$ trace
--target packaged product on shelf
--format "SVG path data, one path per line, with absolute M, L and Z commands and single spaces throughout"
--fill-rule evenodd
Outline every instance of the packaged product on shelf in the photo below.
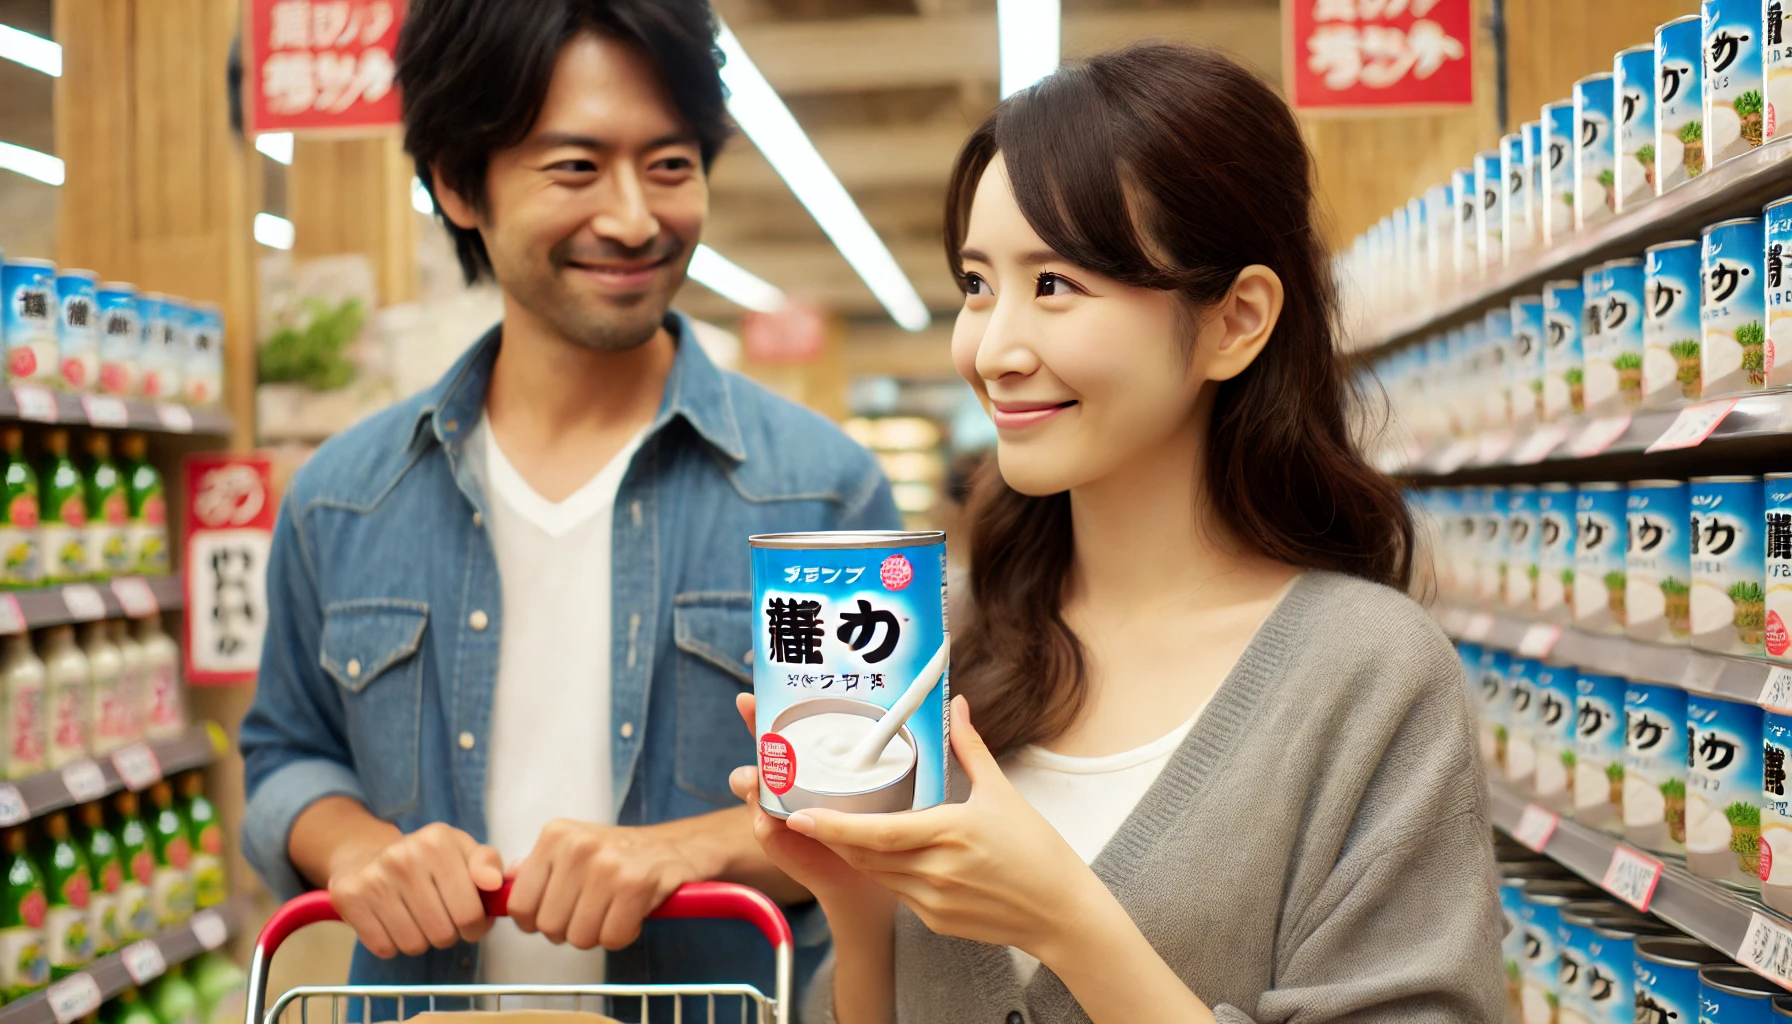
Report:
M 81 641 L 90 669 L 89 712 L 92 731 L 91 752 L 95 757 L 103 757 L 131 742 L 128 720 L 130 713 L 125 704 L 126 696 L 121 685 L 122 659 L 119 650 L 112 641 L 110 623 L 92 622 L 82 626 Z
M 182 385 L 182 397 L 186 402 L 197 405 L 212 405 L 220 400 L 222 384 L 223 320 L 221 308 L 213 303 L 198 303 L 191 308 Z
M 1544 420 L 1553 420 L 1584 411 L 1584 366 L 1580 328 L 1584 312 L 1582 283 L 1575 280 L 1558 280 L 1545 283 L 1542 294 L 1545 335 L 1544 367 L 1545 371 L 1541 409 Z
M 139 795 L 128 791 L 117 794 L 113 802 L 119 854 L 124 870 L 120 888 L 118 917 L 121 941 L 128 942 L 152 936 L 158 927 L 152 893 L 156 870 L 156 861 L 149 829 L 140 814 Z
M 105 1024 L 163 1024 L 135 987 L 128 987 L 115 998 L 112 1017 Z
M 1561 925 L 1560 910 L 1568 904 L 1586 898 L 1589 888 L 1577 880 L 1538 879 L 1524 883 L 1520 907 L 1520 916 L 1523 928 L 1524 959 L 1521 982 L 1521 1013 L 1524 1022 L 1556 1022 L 1561 988 L 1559 932 Z
M 45 452 L 39 476 L 41 491 L 41 517 L 39 534 L 45 561 L 45 581 L 54 584 L 85 580 L 91 575 L 86 537 L 87 511 L 86 483 L 84 476 L 69 456 L 69 438 L 67 430 L 55 429 L 45 433 Z
M 1481 321 L 1483 356 L 1481 365 L 1484 380 L 1481 428 L 1487 432 L 1507 429 L 1513 422 L 1511 384 L 1513 374 L 1512 357 L 1514 342 L 1509 308 L 1497 308 L 1487 312 Z
M 1792 473 L 1765 474 L 1763 485 L 1763 501 L 1765 612 L 1763 632 L 1764 650 L 1769 657 L 1782 662 L 1792 662 L 1792 601 Z
M 1763 0 L 1702 0 L 1704 72 L 1702 89 L 1706 170 L 1713 168 L 1762 144 L 1764 132 L 1763 65 L 1760 43 L 1763 20 Z
M 130 573 L 134 567 L 130 562 L 129 505 L 124 477 L 111 457 L 110 437 L 97 431 L 86 438 L 88 465 L 86 474 L 88 563 L 95 576 L 103 578 Z
M 1545 483 L 1538 488 L 1539 543 L 1536 609 L 1540 616 L 1549 621 L 1565 622 L 1572 619 L 1576 553 L 1576 494 L 1572 485 L 1561 483 Z
M 1655 35 L 1657 88 L 1656 125 L 1656 194 L 1660 195 L 1702 173 L 1705 165 L 1702 96 L 1704 82 L 1702 16 L 1694 14 L 1670 20 L 1657 28 Z
M 1650 937 L 1669 937 L 1679 934 L 1677 929 L 1660 921 L 1623 913 L 1597 919 L 1593 924 L 1587 950 L 1589 1020 L 1601 1024 L 1633 1024 L 1636 1019 L 1635 992 L 1637 973 L 1635 965 L 1635 942 Z
M 1613 72 L 1601 72 L 1583 77 L 1574 83 L 1572 97 L 1576 128 L 1574 158 L 1574 224 L 1577 229 L 1609 220 L 1616 210 L 1614 167 L 1615 132 L 1612 120 L 1615 108 Z
M 191 981 L 201 1001 L 204 1024 L 237 1024 L 245 1019 L 247 978 L 244 973 L 229 957 L 217 952 L 208 952 L 191 964 Z
M 1456 168 L 1451 175 L 1450 189 L 1455 212 L 1451 232 L 1455 280 L 1460 286 L 1479 280 L 1481 261 L 1477 246 L 1477 210 L 1480 194 L 1476 185 L 1476 171 L 1470 167 Z
M 93 391 L 98 376 L 97 305 L 97 274 L 89 270 L 66 269 L 59 272 L 55 279 L 58 301 L 58 314 L 56 326 L 59 364 L 58 383 L 65 390 L 80 392 Z
M 1689 534 L 1689 490 L 1686 482 L 1670 480 L 1632 481 L 1628 486 L 1627 511 L 1628 544 L 1625 557 L 1627 634 L 1634 639 L 1675 644 L 1689 643 L 1691 631 L 1691 578 Z
M 1506 607 L 1528 613 L 1535 608 L 1535 584 L 1539 569 L 1539 509 L 1537 488 L 1529 484 L 1514 484 L 1507 490 L 1506 549 L 1504 596 Z
M 1652 852 L 1678 855 L 1684 852 L 1686 817 L 1686 694 L 1676 687 L 1631 681 L 1626 682 L 1624 705 L 1626 728 L 1624 755 L 1624 834 L 1628 842 Z
M 1698 1020 L 1712 1024 L 1727 1024 L 1738 1021 L 1748 1024 L 1770 1024 L 1773 1011 L 1770 1005 L 1774 997 L 1784 995 L 1786 990 L 1743 967 L 1708 967 L 1699 971 L 1701 1012 Z
M 1502 265 L 1504 260 L 1502 202 L 1505 192 L 1504 183 L 1501 177 L 1501 151 L 1496 149 L 1477 153 L 1474 161 L 1476 194 L 1480 197 L 1475 209 L 1476 250 L 1482 270 Z
M 1625 563 L 1627 552 L 1627 496 L 1623 485 L 1609 482 L 1581 483 L 1576 494 L 1576 549 L 1574 559 L 1574 623 L 1583 630 L 1622 635 L 1626 627 L 1625 603 L 1626 589 Z
M 1661 404 L 1681 398 L 1699 398 L 1701 378 L 1700 357 L 1702 329 L 1700 321 L 1702 274 L 1700 266 L 1700 242 L 1693 240 L 1681 240 L 1654 245 L 1645 250 L 1645 295 L 1643 387 L 1645 404 Z
M 1786 121 L 1792 114 L 1792 38 L 1787 37 L 1786 10 L 1784 4 L 1775 0 L 1770 0 L 1764 5 L 1763 40 L 1763 70 L 1765 105 L 1763 127 L 1763 141 L 1772 141 L 1792 132 Z
M 1691 614 L 1692 644 L 1696 648 L 1730 654 L 1761 655 L 1765 648 L 1765 567 L 1763 535 L 1763 486 L 1759 478 L 1751 476 L 1696 477 L 1691 481 L 1689 542 L 1692 574 Z
M 1690 693 L 1687 697 L 1687 740 L 1688 744 L 1686 864 L 1692 873 L 1753 891 L 1759 888 L 1760 857 L 1758 847 L 1761 825 L 1762 710 L 1757 706 Z
M 1556 940 L 1560 978 L 1557 993 L 1557 1020 L 1577 1020 L 1590 1022 L 1597 1019 L 1591 1010 L 1589 948 L 1594 923 L 1612 913 L 1610 902 L 1599 898 L 1583 898 L 1559 907 Z
M 1450 185 L 1443 183 L 1431 186 L 1424 194 L 1424 212 L 1422 226 L 1433 295 L 1450 292 L 1456 287 L 1453 228 L 1455 217 L 1454 200 Z
M 192 846 L 189 826 L 175 803 L 171 784 L 162 780 L 148 790 L 151 812 L 149 823 L 152 847 L 155 857 L 155 873 L 151 888 L 151 899 L 158 925 L 165 928 L 185 922 L 194 913 L 194 887 L 192 875 Z
M 1706 966 L 1729 963 L 1729 959 L 1721 952 L 1699 941 L 1684 937 L 1639 937 L 1635 943 L 1636 995 L 1637 1020 L 1696 1024 L 1699 1019 L 1699 985 L 1698 972 Z
M 85 857 L 73 838 L 66 812 L 57 811 L 45 818 L 39 854 L 40 869 L 46 881 L 47 909 L 45 921 L 45 949 L 49 959 L 52 979 L 63 978 L 86 966 L 94 958 L 94 942 L 90 927 L 91 872 Z
M 1792 354 L 1792 279 L 1788 279 L 1787 271 L 1792 268 L 1792 196 L 1769 204 L 1764 210 L 1764 243 L 1765 300 L 1768 342 L 1764 349 L 1765 385 L 1775 387 L 1792 384 L 1792 358 L 1781 362 L 1774 357 L 1780 349 Z M 1787 106 L 1787 113 L 1792 116 L 1792 106 Z
M 139 300 L 144 332 L 139 359 L 140 392 L 146 397 L 154 399 L 171 399 L 177 397 L 178 385 L 174 383 L 169 362 L 171 337 L 179 330 L 178 322 L 184 311 L 177 300 L 159 293 L 144 293 Z
M 1498 896 L 1504 922 L 1501 946 L 1507 984 L 1509 1019 L 1518 1019 L 1521 988 L 1525 959 L 1525 930 L 1522 915 L 1524 885 L 1535 879 L 1567 879 L 1571 875 L 1554 861 L 1544 859 L 1517 863 L 1503 863 L 1496 865 L 1499 873 Z
M 180 676 L 180 652 L 177 644 L 164 630 L 156 618 L 140 620 L 136 625 L 136 638 L 142 646 L 146 695 L 144 730 L 146 739 L 155 740 L 173 738 L 183 732 L 188 724 Z
M 1642 317 L 1644 282 L 1644 267 L 1642 258 L 1625 258 L 1606 262 L 1599 267 L 1600 301 L 1596 313 L 1599 318 L 1597 338 L 1590 331 L 1583 345 L 1585 360 L 1585 400 L 1588 412 L 1609 413 L 1639 406 L 1643 397 L 1642 364 L 1644 347 Z
M 87 757 L 90 746 L 91 724 L 88 717 L 89 707 L 90 668 L 87 659 L 75 642 L 74 627 L 60 624 L 45 631 L 42 656 L 46 667 L 46 696 L 49 715 L 48 731 L 47 768 L 57 770 Z
M 1507 527 L 1506 523 L 1508 499 L 1506 488 L 1499 486 L 1486 486 L 1481 489 L 1478 505 L 1480 515 L 1477 584 L 1477 597 L 1486 604 L 1499 604 L 1502 599 L 1502 591 L 1507 565 Z
M 1578 411 L 1605 412 L 1616 400 L 1615 380 L 1600 381 L 1598 391 L 1592 378 L 1592 364 L 1603 355 L 1601 337 L 1607 278 L 1599 265 L 1584 268 L 1581 277 L 1581 294 L 1582 302 L 1580 319 L 1582 370 L 1582 404 Z
M 203 1024 L 203 1008 L 197 992 L 186 978 L 184 965 L 180 963 L 169 964 L 167 972 L 150 986 L 147 995 L 151 1007 L 162 1024 Z
M 117 840 L 105 825 L 103 807 L 96 801 L 80 807 L 81 839 L 90 874 L 90 929 L 94 937 L 96 956 L 108 953 L 121 946 L 120 895 L 124 879 L 124 865 Z
M 1537 679 L 1541 666 L 1536 659 L 1512 657 L 1507 670 L 1509 694 L 1504 714 L 1506 733 L 1504 768 L 1506 781 L 1521 793 L 1530 794 L 1534 789 L 1536 765 L 1536 733 L 1538 724 L 1539 704 L 1536 691 Z
M 136 286 L 123 282 L 107 282 L 100 285 L 97 292 L 99 316 L 98 350 L 99 368 L 98 389 L 105 394 L 122 397 L 137 395 L 139 386 L 139 367 L 143 345 L 143 325 Z
M 1502 137 L 1498 152 L 1502 196 L 1498 203 L 1500 221 L 1498 261 L 1502 264 L 1512 263 L 1534 246 L 1524 152 L 1524 134 L 1522 129 Z
M 1759 866 L 1763 902 L 1782 913 L 1792 912 L 1792 784 L 1787 777 L 1792 765 L 1788 760 L 1788 752 L 1792 750 L 1792 716 L 1763 712 L 1764 737 L 1761 806 L 1760 862 Z
M 1573 809 L 1573 788 L 1576 754 L 1574 745 L 1577 720 L 1577 671 L 1572 668 L 1541 663 L 1535 674 L 1537 713 L 1534 741 L 1536 749 L 1535 792 L 1538 803 L 1561 814 Z
M 1514 297 L 1508 305 L 1513 340 L 1510 379 L 1510 397 L 1514 426 L 1527 427 L 1539 418 L 1545 370 L 1543 341 L 1545 334 L 1542 300 L 1540 294 Z
M 1616 210 L 1622 211 L 1634 208 L 1655 195 L 1655 46 L 1651 43 L 1626 48 L 1615 55 L 1613 89 L 1618 120 L 1614 167 Z
M 1 862 L 5 864 L 6 896 L 0 907 L 0 994 L 8 1003 L 44 987 L 51 977 L 44 931 L 48 902 L 43 876 L 28 850 L 25 830 L 20 827 L 0 831 Z
M 223 831 L 215 807 L 204 792 L 204 777 L 202 772 L 192 769 L 179 777 L 181 803 L 179 809 L 188 823 L 190 845 L 192 853 L 191 871 L 196 909 L 204 909 L 222 904 L 226 896 L 223 860 Z
M 1723 221 L 1705 228 L 1702 233 L 1701 266 L 1704 284 L 1701 308 L 1701 394 L 1708 396 L 1760 388 L 1765 382 L 1765 342 L 1764 231 L 1762 217 L 1749 217 Z
M 1626 681 L 1620 677 L 1580 671 L 1576 679 L 1576 686 L 1573 795 L 1575 819 L 1583 824 L 1616 835 L 1623 835 L 1622 807 L 1624 784 L 1624 756 L 1626 729 L 1624 716 Z
M 4 641 L 4 660 L 0 662 L 0 670 L 5 676 L 5 733 L 0 739 L 5 745 L 5 778 L 15 780 L 44 771 L 48 766 L 47 760 L 46 667 L 34 652 L 29 635 L 19 634 L 6 637 Z
M 1525 208 L 1530 242 L 1528 248 L 1535 248 L 1541 245 L 1544 239 L 1545 162 L 1548 154 L 1543 121 L 1539 119 L 1522 123 L 1519 130 L 1523 138 Z
M 150 688 L 144 645 L 132 634 L 129 624 L 122 620 L 115 620 L 109 624 L 112 642 L 118 649 L 120 657 L 119 687 L 123 709 L 123 725 L 127 744 L 142 741 L 146 735 L 146 724 L 150 711 Z
M 57 377 L 57 364 L 55 263 L 46 260 L 15 258 L 0 264 L 0 292 L 5 296 L 5 309 L 0 315 L 0 336 L 5 340 L 7 360 L 7 379 L 14 383 L 51 384 Z
M 145 575 L 165 575 L 169 573 L 169 550 L 163 480 L 159 472 L 147 457 L 147 443 L 143 434 L 125 434 L 120 440 L 120 452 L 125 461 L 123 467 L 129 511 L 129 538 L 134 572 Z
M 1544 246 L 1555 244 L 1572 232 L 1573 223 L 1575 182 L 1574 155 L 1577 137 L 1573 99 L 1566 99 L 1542 105 L 1541 112 L 1543 151 L 1542 195 L 1543 201 L 1542 234 Z
M 1408 285 L 1408 299 L 1423 301 L 1425 296 L 1431 295 L 1435 286 L 1434 264 L 1429 244 L 1429 230 L 1427 205 L 1423 197 L 1413 197 L 1406 203 L 1406 224 L 1407 228 L 1406 251 L 1411 280 Z
M 4 490 L 0 502 L 0 585 L 7 589 L 35 587 L 42 583 L 43 567 L 39 534 L 39 495 L 37 474 L 23 454 L 23 434 L 18 427 L 0 428 L 0 447 L 4 448 Z
M 1481 754 L 1491 776 L 1502 777 L 1505 769 L 1505 748 L 1507 737 L 1506 714 L 1510 701 L 1510 688 L 1507 678 L 1510 662 L 1510 654 L 1497 648 L 1465 647 L 1463 657 L 1470 682 L 1478 683 Z M 1471 649 L 1475 656 L 1471 664 Z

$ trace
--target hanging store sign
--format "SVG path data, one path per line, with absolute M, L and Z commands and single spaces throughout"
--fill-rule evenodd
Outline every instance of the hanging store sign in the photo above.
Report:
M 392 128 L 400 124 L 401 106 L 395 83 L 395 51 L 407 0 L 246 0 L 245 35 L 245 104 L 248 134 L 289 131 L 359 132 Z
M 252 681 L 258 668 L 268 615 L 266 573 L 276 515 L 270 459 L 261 454 L 201 453 L 190 456 L 184 464 L 186 617 L 186 668 L 188 681 L 195 684 L 225 684 Z
M 1468 105 L 1472 100 L 1470 0 L 1284 0 L 1286 82 L 1293 107 L 1304 113 L 1387 110 Z

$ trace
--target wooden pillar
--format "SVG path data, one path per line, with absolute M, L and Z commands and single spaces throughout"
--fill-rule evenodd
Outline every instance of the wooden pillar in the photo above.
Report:
M 414 299 L 418 288 L 416 254 L 416 216 L 409 196 L 414 167 L 396 134 L 362 139 L 297 140 L 288 179 L 287 210 L 295 226 L 294 260 L 301 260 L 353 252 L 364 255 L 371 261 L 382 306 Z

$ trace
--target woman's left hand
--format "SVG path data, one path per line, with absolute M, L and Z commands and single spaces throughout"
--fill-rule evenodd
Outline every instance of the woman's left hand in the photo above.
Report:
M 1056 831 L 1013 787 L 972 725 L 963 696 L 952 700 L 951 742 L 973 789 L 969 801 L 905 813 L 856 814 L 825 810 L 799 811 L 788 818 L 790 829 L 815 838 L 897 896 L 935 933 L 1020 948 L 1048 964 L 1079 937 L 1094 930 L 1082 927 L 1118 905 L 1105 886 Z

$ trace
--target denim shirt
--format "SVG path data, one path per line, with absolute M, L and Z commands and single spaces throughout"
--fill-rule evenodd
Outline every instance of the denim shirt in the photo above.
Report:
M 267 579 L 270 617 L 255 701 L 240 731 L 249 797 L 241 844 L 247 857 L 280 899 L 309 889 L 286 855 L 289 831 L 302 810 L 326 795 L 347 795 L 406 832 L 443 821 L 485 842 L 487 754 L 503 615 L 494 549 L 482 527 L 487 504 L 464 447 L 480 421 L 502 327 L 494 327 L 432 388 L 369 418 L 323 445 L 293 478 L 278 518 Z M 661 406 L 619 485 L 614 514 L 611 705 L 614 800 L 620 825 L 647 825 L 736 805 L 726 782 L 732 768 L 753 762 L 754 745 L 733 704 L 751 683 L 752 620 L 748 535 L 767 532 L 899 528 L 890 488 L 873 457 L 826 420 L 710 363 L 677 313 L 666 320 L 678 347 Z M 756 930 L 746 924 L 651 920 L 640 941 L 608 958 L 607 980 L 619 983 L 753 982 L 770 994 L 772 957 Z M 477 947 L 466 945 L 383 961 L 357 947 L 350 978 L 360 984 L 451 984 L 477 979 Z

